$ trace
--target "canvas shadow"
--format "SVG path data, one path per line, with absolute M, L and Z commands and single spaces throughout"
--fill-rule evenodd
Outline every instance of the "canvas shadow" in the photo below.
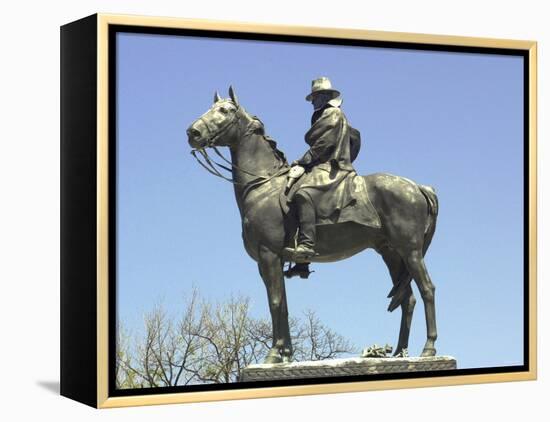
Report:
M 49 380 L 47 381 L 37 381 L 36 384 L 37 385 L 48 391 L 57 395 L 61 394 L 60 393 L 60 382 L 56 380 L 55 381 Z

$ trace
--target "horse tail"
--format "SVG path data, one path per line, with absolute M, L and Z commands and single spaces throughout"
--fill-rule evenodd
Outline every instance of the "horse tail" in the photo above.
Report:
M 430 245 L 435 232 L 439 206 L 438 199 L 436 194 L 434 188 L 424 185 L 417 185 L 425 199 L 428 207 L 428 219 L 424 237 L 422 253 L 424 257 Z M 391 300 L 387 310 L 391 312 L 401 305 L 405 297 L 405 293 L 412 279 L 412 277 L 406 269 L 405 271 L 406 266 L 402 263 L 404 269 L 398 282 L 393 287 L 388 295 Z

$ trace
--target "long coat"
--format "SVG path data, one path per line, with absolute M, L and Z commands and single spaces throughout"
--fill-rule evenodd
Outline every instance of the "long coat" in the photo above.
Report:
M 356 174 L 352 164 L 360 150 L 360 133 L 350 125 L 342 110 L 338 107 L 329 104 L 323 108 L 315 112 L 312 117 L 312 126 L 305 136 L 305 141 L 311 147 L 297 163 L 306 168 L 307 172 L 297 184 L 294 195 L 299 192 L 308 194 L 314 200 L 317 217 L 317 224 L 331 224 L 348 221 L 352 221 L 361 224 L 376 227 L 380 227 L 380 221 L 368 198 L 363 179 Z
M 311 147 L 297 163 L 307 168 L 326 163 L 334 165 L 343 170 L 353 171 L 352 163 L 358 155 L 360 148 L 360 133 L 350 125 L 342 110 L 338 106 L 333 106 L 329 103 L 324 107 L 314 112 L 311 119 L 311 127 L 305 135 L 305 141 Z

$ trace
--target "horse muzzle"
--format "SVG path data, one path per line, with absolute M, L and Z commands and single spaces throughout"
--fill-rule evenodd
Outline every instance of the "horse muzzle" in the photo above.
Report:
M 207 137 L 203 135 L 205 132 L 205 128 L 203 123 L 199 121 L 194 123 L 187 129 L 188 141 L 189 145 L 194 149 L 201 149 L 207 146 Z

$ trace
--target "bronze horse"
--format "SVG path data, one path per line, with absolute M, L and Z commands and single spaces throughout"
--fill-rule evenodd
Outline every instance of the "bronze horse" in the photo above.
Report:
M 247 113 L 240 104 L 234 90 L 230 87 L 230 98 L 223 99 L 216 93 L 212 107 L 187 129 L 188 139 L 194 155 L 201 153 L 199 162 L 209 171 L 232 182 L 242 222 L 242 235 L 246 251 L 258 264 L 260 274 L 266 286 L 272 322 L 273 343 L 264 363 L 290 362 L 292 357 L 292 351 L 283 268 L 286 259 L 283 252 L 295 230 L 295 222 L 283 212 L 280 202 L 280 193 L 285 187 L 289 166 L 283 153 L 277 149 L 275 142 L 265 135 L 263 124 L 258 118 Z M 381 255 L 389 270 L 394 285 L 388 296 L 392 298 L 388 310 L 392 311 L 400 305 L 402 313 L 399 337 L 395 355 L 407 349 L 415 299 L 410 283 L 413 278 L 419 289 L 424 305 L 428 337 L 421 356 L 432 356 L 436 355 L 435 342 L 437 337 L 434 292 L 435 288 L 426 269 L 424 257 L 435 231 L 438 208 L 438 201 L 433 189 L 394 175 L 380 173 L 363 176 L 370 200 L 380 217 L 381 228 L 372 228 L 349 222 L 318 226 L 316 248 L 317 254 L 311 262 L 333 262 L 345 259 L 368 248 L 373 248 Z M 218 154 L 217 146 L 229 146 L 231 160 L 227 160 L 229 167 L 212 160 L 205 150 L 211 147 Z M 216 164 L 232 172 L 232 179 L 226 178 L 215 168 Z

